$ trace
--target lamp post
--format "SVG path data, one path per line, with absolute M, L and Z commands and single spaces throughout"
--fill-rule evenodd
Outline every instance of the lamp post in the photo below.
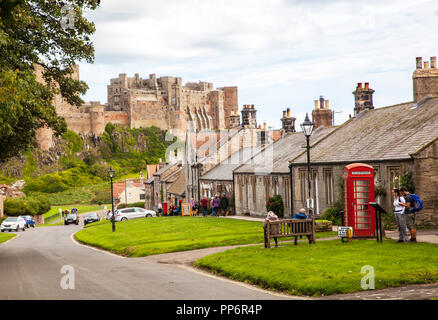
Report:
M 310 155 L 310 137 L 312 134 L 314 126 L 314 123 L 310 121 L 308 114 L 307 112 L 306 115 L 304 122 L 300 125 L 306 138 L 307 157 L 308 177 L 308 205 L 309 209 L 310 217 L 313 218 L 313 211 L 311 207 L 312 203 L 311 198 L 312 200 L 311 191 L 311 176 Z
M 108 172 L 110 177 L 111 185 L 111 196 L 112 214 L 111 218 L 112 224 L 112 232 L 115 232 L 115 223 L 114 206 L 113 188 L 113 181 L 114 171 L 112 167 L 113 166 L 111 166 Z

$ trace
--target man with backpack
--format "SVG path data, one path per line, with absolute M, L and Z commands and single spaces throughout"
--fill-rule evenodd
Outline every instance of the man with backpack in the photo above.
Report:
M 405 208 L 406 220 L 406 224 L 409 230 L 411 237 L 409 241 L 412 242 L 417 242 L 416 237 L 416 230 L 415 226 L 416 220 L 416 213 L 422 209 L 422 201 L 417 195 L 409 193 L 409 191 L 403 186 L 400 190 L 406 200 L 406 204 L 402 204 Z

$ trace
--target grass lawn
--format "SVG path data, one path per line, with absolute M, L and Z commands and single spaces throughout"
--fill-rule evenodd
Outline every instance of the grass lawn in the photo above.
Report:
M 71 208 L 77 208 L 78 210 L 78 214 L 80 214 L 97 211 L 103 210 L 104 205 L 105 206 L 109 207 L 111 205 L 109 204 L 103 204 L 102 206 L 96 205 L 87 205 L 69 204 L 71 205 L 57 206 L 52 206 L 50 211 L 45 214 L 44 215 L 45 220 L 46 219 L 50 217 L 59 213 L 59 209 L 62 209 L 63 211 L 67 210 L 71 211 Z
M 320 241 L 313 245 L 302 243 L 297 246 L 286 244 L 274 249 L 265 249 L 259 246 L 253 247 L 243 247 L 211 255 L 198 260 L 194 265 L 233 279 L 251 283 L 261 287 L 281 291 L 295 295 L 303 295 L 318 296 L 361 291 L 361 279 L 366 275 L 361 273 L 361 268 L 366 265 L 373 266 L 375 273 L 375 288 L 395 287 L 400 285 L 438 282 L 438 245 L 426 243 L 398 243 L 393 240 L 386 240 L 380 244 L 373 240 L 355 240 L 351 243 L 342 243 L 339 239 L 330 241 Z
M 263 235 L 262 222 L 210 217 L 159 217 L 157 218 L 141 218 L 116 223 L 116 233 L 111 232 L 111 226 L 109 221 L 103 221 L 89 226 L 75 234 L 76 239 L 84 243 L 105 249 L 121 255 L 135 257 L 205 248 L 242 244 L 263 243 Z M 335 231 L 334 232 L 317 233 L 317 237 L 328 237 L 336 235 Z
M 16 236 L 15 234 L 9 233 L 0 233 L 0 244 Z

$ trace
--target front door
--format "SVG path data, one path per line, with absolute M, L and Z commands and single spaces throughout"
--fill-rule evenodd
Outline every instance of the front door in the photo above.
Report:
M 369 204 L 371 197 L 371 187 L 372 179 L 352 179 L 352 209 L 349 213 L 350 219 L 350 223 L 353 227 L 353 233 L 355 237 L 364 237 L 375 236 L 375 223 L 372 217 L 373 211 L 374 210 Z

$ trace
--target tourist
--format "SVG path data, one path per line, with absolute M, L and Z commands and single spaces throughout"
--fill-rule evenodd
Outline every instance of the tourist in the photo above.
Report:
M 204 217 L 206 217 L 208 213 L 208 201 L 204 196 L 201 201 L 202 212 Z
M 398 226 L 399 234 L 399 238 L 398 242 L 407 242 L 408 240 L 407 230 L 406 225 L 406 219 L 405 208 L 404 204 L 407 202 L 403 196 L 403 192 L 397 189 L 393 189 L 392 192 L 393 197 L 394 213 L 395 218 L 397 226 Z
M 265 241 L 268 241 L 267 240 L 267 227 L 268 221 L 271 222 L 277 221 L 279 220 L 277 215 L 276 215 L 271 211 L 269 211 L 267 216 L 264 221 L 263 227 L 265 235 Z M 279 233 L 279 225 L 275 225 L 270 227 L 270 234 L 272 234 L 274 235 Z M 278 242 L 277 237 L 274 237 L 275 245 L 276 249 L 278 246 Z M 265 248 L 267 247 L 267 243 L 265 242 Z
M 218 215 L 221 206 L 221 202 L 218 196 L 217 194 L 213 200 L 213 202 L 214 214 L 213 214 L 215 217 L 217 213 Z
M 221 198 L 221 202 L 220 202 L 222 213 L 225 217 L 227 211 L 228 205 L 229 203 L 227 198 L 224 194 Z
M 404 186 L 400 190 L 401 195 L 404 195 L 405 203 L 401 205 L 406 208 L 405 209 L 405 223 L 410 233 L 410 242 L 417 242 L 416 237 L 416 230 L 415 226 L 416 220 L 416 214 L 414 210 L 415 206 L 414 201 L 411 194 L 409 192 Z

